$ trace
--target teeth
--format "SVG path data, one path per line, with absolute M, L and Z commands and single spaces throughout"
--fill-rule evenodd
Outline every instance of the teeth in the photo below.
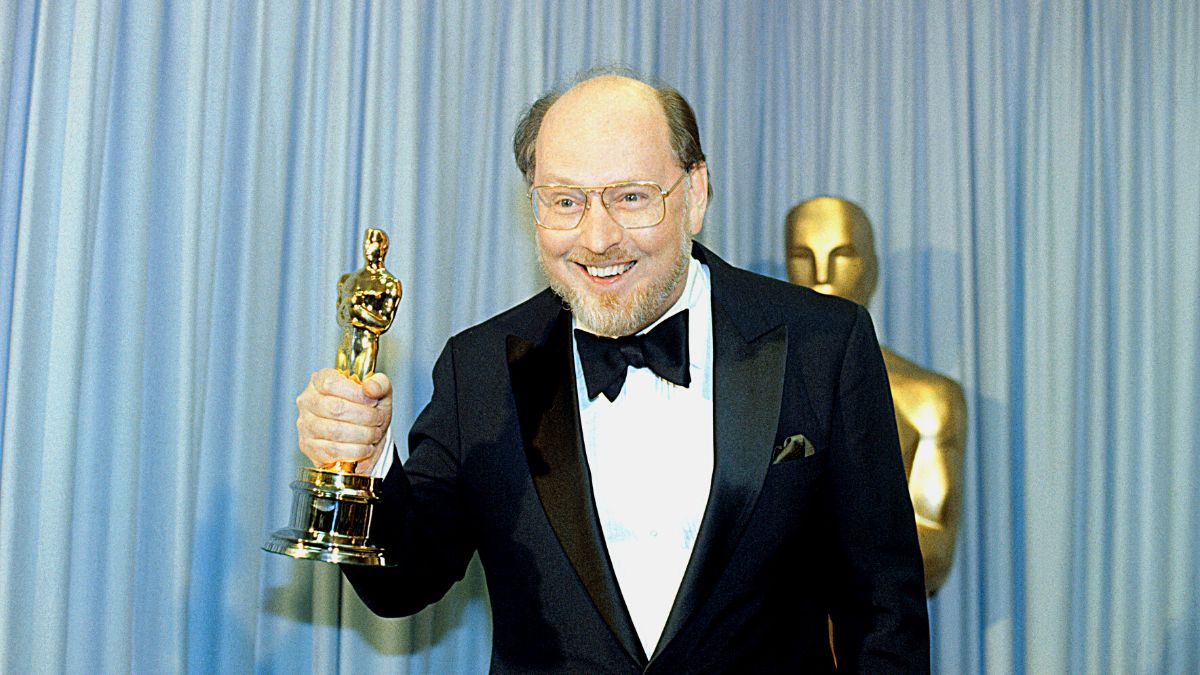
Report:
M 608 277 L 618 275 L 623 273 L 632 267 L 634 263 L 630 262 L 622 265 L 615 265 L 603 267 L 597 266 L 585 266 L 590 275 L 598 277 Z

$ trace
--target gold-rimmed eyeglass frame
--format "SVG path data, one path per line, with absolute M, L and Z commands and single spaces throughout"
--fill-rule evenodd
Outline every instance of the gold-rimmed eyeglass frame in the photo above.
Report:
M 529 195 L 535 222 L 539 227 L 551 230 L 572 230 L 580 225 L 591 206 L 590 193 L 596 193 L 600 198 L 601 204 L 613 220 L 624 229 L 643 229 L 656 226 L 665 219 L 667 199 L 689 174 L 685 172 L 666 190 L 653 181 L 627 181 L 597 186 L 585 186 L 558 184 L 537 185 L 530 188 Z

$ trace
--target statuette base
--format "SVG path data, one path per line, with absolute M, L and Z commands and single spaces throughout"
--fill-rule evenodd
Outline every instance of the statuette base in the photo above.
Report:
M 372 508 L 380 501 L 377 490 L 380 480 L 374 477 L 323 469 L 305 467 L 300 469 L 298 479 L 291 484 L 293 499 L 290 526 L 273 532 L 262 548 L 267 551 L 300 559 L 371 566 L 385 566 L 389 564 L 383 551 L 370 540 Z

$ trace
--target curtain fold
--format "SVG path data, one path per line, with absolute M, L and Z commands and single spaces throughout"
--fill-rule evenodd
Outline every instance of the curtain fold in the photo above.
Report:
M 295 468 L 294 400 L 312 370 L 331 364 L 338 336 L 333 315 L 335 279 L 358 264 L 362 229 L 382 226 L 392 236 L 388 265 L 404 282 L 404 298 L 379 363 L 394 380 L 399 438 L 431 395 L 430 367 L 447 338 L 540 290 L 524 184 L 511 159 L 511 133 L 519 114 L 545 89 L 595 65 L 621 63 L 677 86 L 696 108 L 716 191 L 702 239 L 731 262 L 784 279 L 783 218 L 793 203 L 824 193 L 859 202 L 873 221 L 882 275 L 871 309 L 884 344 L 964 385 L 970 420 L 960 541 L 953 572 L 930 606 L 937 671 L 1195 672 L 1200 669 L 1200 464 L 1193 451 L 1200 383 L 1200 11 L 1194 2 L 836 2 L 437 2 L 185 3 L 16 0 L 0 11 L 0 491 L 0 672 L 79 672 L 486 672 L 491 621 L 479 562 L 445 600 L 406 620 L 373 618 L 333 568 L 262 553 L 266 533 L 286 523 Z

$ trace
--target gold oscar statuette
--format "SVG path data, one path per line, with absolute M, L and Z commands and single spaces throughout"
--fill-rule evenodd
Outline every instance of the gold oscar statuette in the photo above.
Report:
M 292 482 L 293 497 L 290 526 L 273 532 L 263 547 L 266 551 L 302 559 L 375 566 L 388 566 L 384 551 L 372 542 L 370 534 L 373 506 L 379 502 L 378 490 L 381 479 L 354 473 L 354 463 L 342 461 L 325 468 L 301 467 L 297 481 Z M 374 373 L 380 335 L 390 327 L 402 294 L 401 282 L 384 268 L 389 238 L 381 229 L 367 229 L 363 241 L 364 267 L 341 276 L 337 288 L 337 320 L 342 329 L 342 337 L 337 351 L 336 369 L 357 382 L 363 382 Z

